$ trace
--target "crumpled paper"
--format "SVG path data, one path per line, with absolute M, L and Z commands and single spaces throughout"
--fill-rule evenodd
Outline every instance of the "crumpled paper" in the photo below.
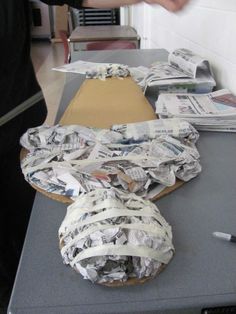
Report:
M 134 192 L 141 197 L 152 198 L 150 192 L 157 188 L 162 189 L 175 184 L 177 178 L 187 181 L 196 176 L 201 170 L 199 160 L 200 156 L 194 144 L 198 138 L 198 134 L 194 128 L 186 122 L 171 121 L 160 124 L 154 120 L 143 123 L 113 126 L 111 130 L 99 130 L 78 126 L 56 126 L 51 128 L 44 126 L 28 130 L 21 140 L 22 145 L 27 148 L 30 152 L 22 162 L 22 170 L 27 181 L 48 192 L 67 196 L 73 198 L 82 193 L 89 192 L 98 188 L 104 188 L 117 187 L 124 191 Z
M 96 190 L 84 195 L 79 196 L 72 205 L 68 207 L 66 216 L 59 229 L 59 233 L 61 252 L 64 263 L 69 265 L 81 274 L 83 278 L 98 283 L 110 283 L 116 281 L 126 281 L 130 278 L 135 278 L 139 279 L 149 277 L 153 277 L 160 272 L 163 266 L 168 264 L 174 253 L 174 248 L 172 242 L 172 232 L 170 226 L 161 215 L 156 205 L 133 194 L 124 193 L 117 189 L 106 189 Z
M 91 79 L 97 79 L 104 80 L 107 78 L 113 77 L 120 78 L 124 78 L 130 76 L 130 72 L 129 71 L 128 66 L 120 64 L 110 64 L 108 65 L 101 65 L 97 67 L 86 72 L 86 78 Z

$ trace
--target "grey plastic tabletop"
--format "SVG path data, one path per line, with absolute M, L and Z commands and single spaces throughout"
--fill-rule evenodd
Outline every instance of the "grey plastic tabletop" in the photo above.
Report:
M 199 176 L 157 202 L 159 208 L 163 215 L 173 228 L 173 240 L 176 251 L 173 259 L 167 267 L 157 278 L 139 286 L 111 288 L 93 284 L 85 280 L 71 268 L 63 265 L 59 250 L 57 237 L 58 229 L 65 215 L 67 206 L 37 193 L 31 217 L 20 263 L 8 311 L 13 314 L 37 314 L 122 313 L 155 313 L 160 314 L 181 313 L 200 313 L 202 308 L 217 306 L 236 305 L 236 244 L 220 240 L 212 237 L 212 231 L 221 231 L 229 233 L 236 233 L 236 135 L 231 133 L 201 132 L 199 141 L 197 145 L 201 156 L 202 172 Z M 167 52 L 163 50 L 129 50 L 131 51 L 81 52 L 74 56 L 74 60 L 79 58 L 83 60 L 127 63 L 133 67 L 140 64 L 147 65 L 158 60 L 166 60 Z M 69 74 L 57 118 L 57 120 L 83 80 L 81 76 Z

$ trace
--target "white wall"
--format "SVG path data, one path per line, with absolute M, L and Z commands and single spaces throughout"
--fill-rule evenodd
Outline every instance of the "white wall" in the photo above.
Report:
M 190 4 L 185 10 L 180 13 L 176 14 L 171 13 L 158 6 L 151 6 L 146 4 L 142 4 L 132 7 L 131 18 L 131 25 L 135 27 L 141 37 L 141 48 L 165 48 L 169 51 L 181 47 L 188 48 L 209 60 L 212 66 L 219 87 L 226 87 L 236 94 L 236 0 L 192 0 Z

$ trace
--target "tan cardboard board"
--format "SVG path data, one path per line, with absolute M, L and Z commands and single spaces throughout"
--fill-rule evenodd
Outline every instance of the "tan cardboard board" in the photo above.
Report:
M 77 93 L 66 110 L 60 121 L 61 125 L 78 124 L 93 127 L 104 128 L 108 128 L 113 124 L 118 124 L 136 122 L 157 119 L 156 115 L 152 107 L 144 96 L 141 90 L 131 78 L 120 79 L 116 78 L 109 78 L 104 81 L 100 80 L 85 80 Z

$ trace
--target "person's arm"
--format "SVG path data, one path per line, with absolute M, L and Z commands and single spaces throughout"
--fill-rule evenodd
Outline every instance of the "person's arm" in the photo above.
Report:
M 180 10 L 190 1 L 188 0 L 145 0 L 143 1 L 149 4 L 158 4 L 160 5 L 169 11 L 175 12 Z
M 157 4 L 162 6 L 166 9 L 173 12 L 177 11 L 183 8 L 185 5 L 189 0 L 40 0 L 50 5 L 60 5 L 67 4 L 70 6 L 77 8 L 87 7 L 94 8 L 114 8 L 127 5 L 131 5 L 136 4 L 141 2 L 145 2 L 152 5 Z
M 41 0 L 41 2 L 43 2 L 49 5 L 57 5 L 61 6 L 65 4 L 66 4 L 73 7 L 78 8 L 78 9 L 83 8 L 83 0 Z
M 83 7 L 87 7 L 106 8 L 113 8 L 128 5 L 136 4 L 141 2 L 145 2 L 149 4 L 156 5 L 154 4 L 160 5 L 166 9 L 173 12 L 181 10 L 189 1 L 189 0 L 138 0 L 84 0 L 83 3 Z
M 41 1 L 46 3 L 49 5 L 59 5 L 68 4 L 68 5 L 76 8 L 80 8 L 84 7 L 84 8 L 88 7 L 93 8 L 115 8 L 127 5 L 137 4 L 135 3 L 143 2 L 143 0 L 41 0 Z
M 83 7 L 104 8 L 116 8 L 127 5 L 131 5 L 143 2 L 142 0 L 83 0 Z

